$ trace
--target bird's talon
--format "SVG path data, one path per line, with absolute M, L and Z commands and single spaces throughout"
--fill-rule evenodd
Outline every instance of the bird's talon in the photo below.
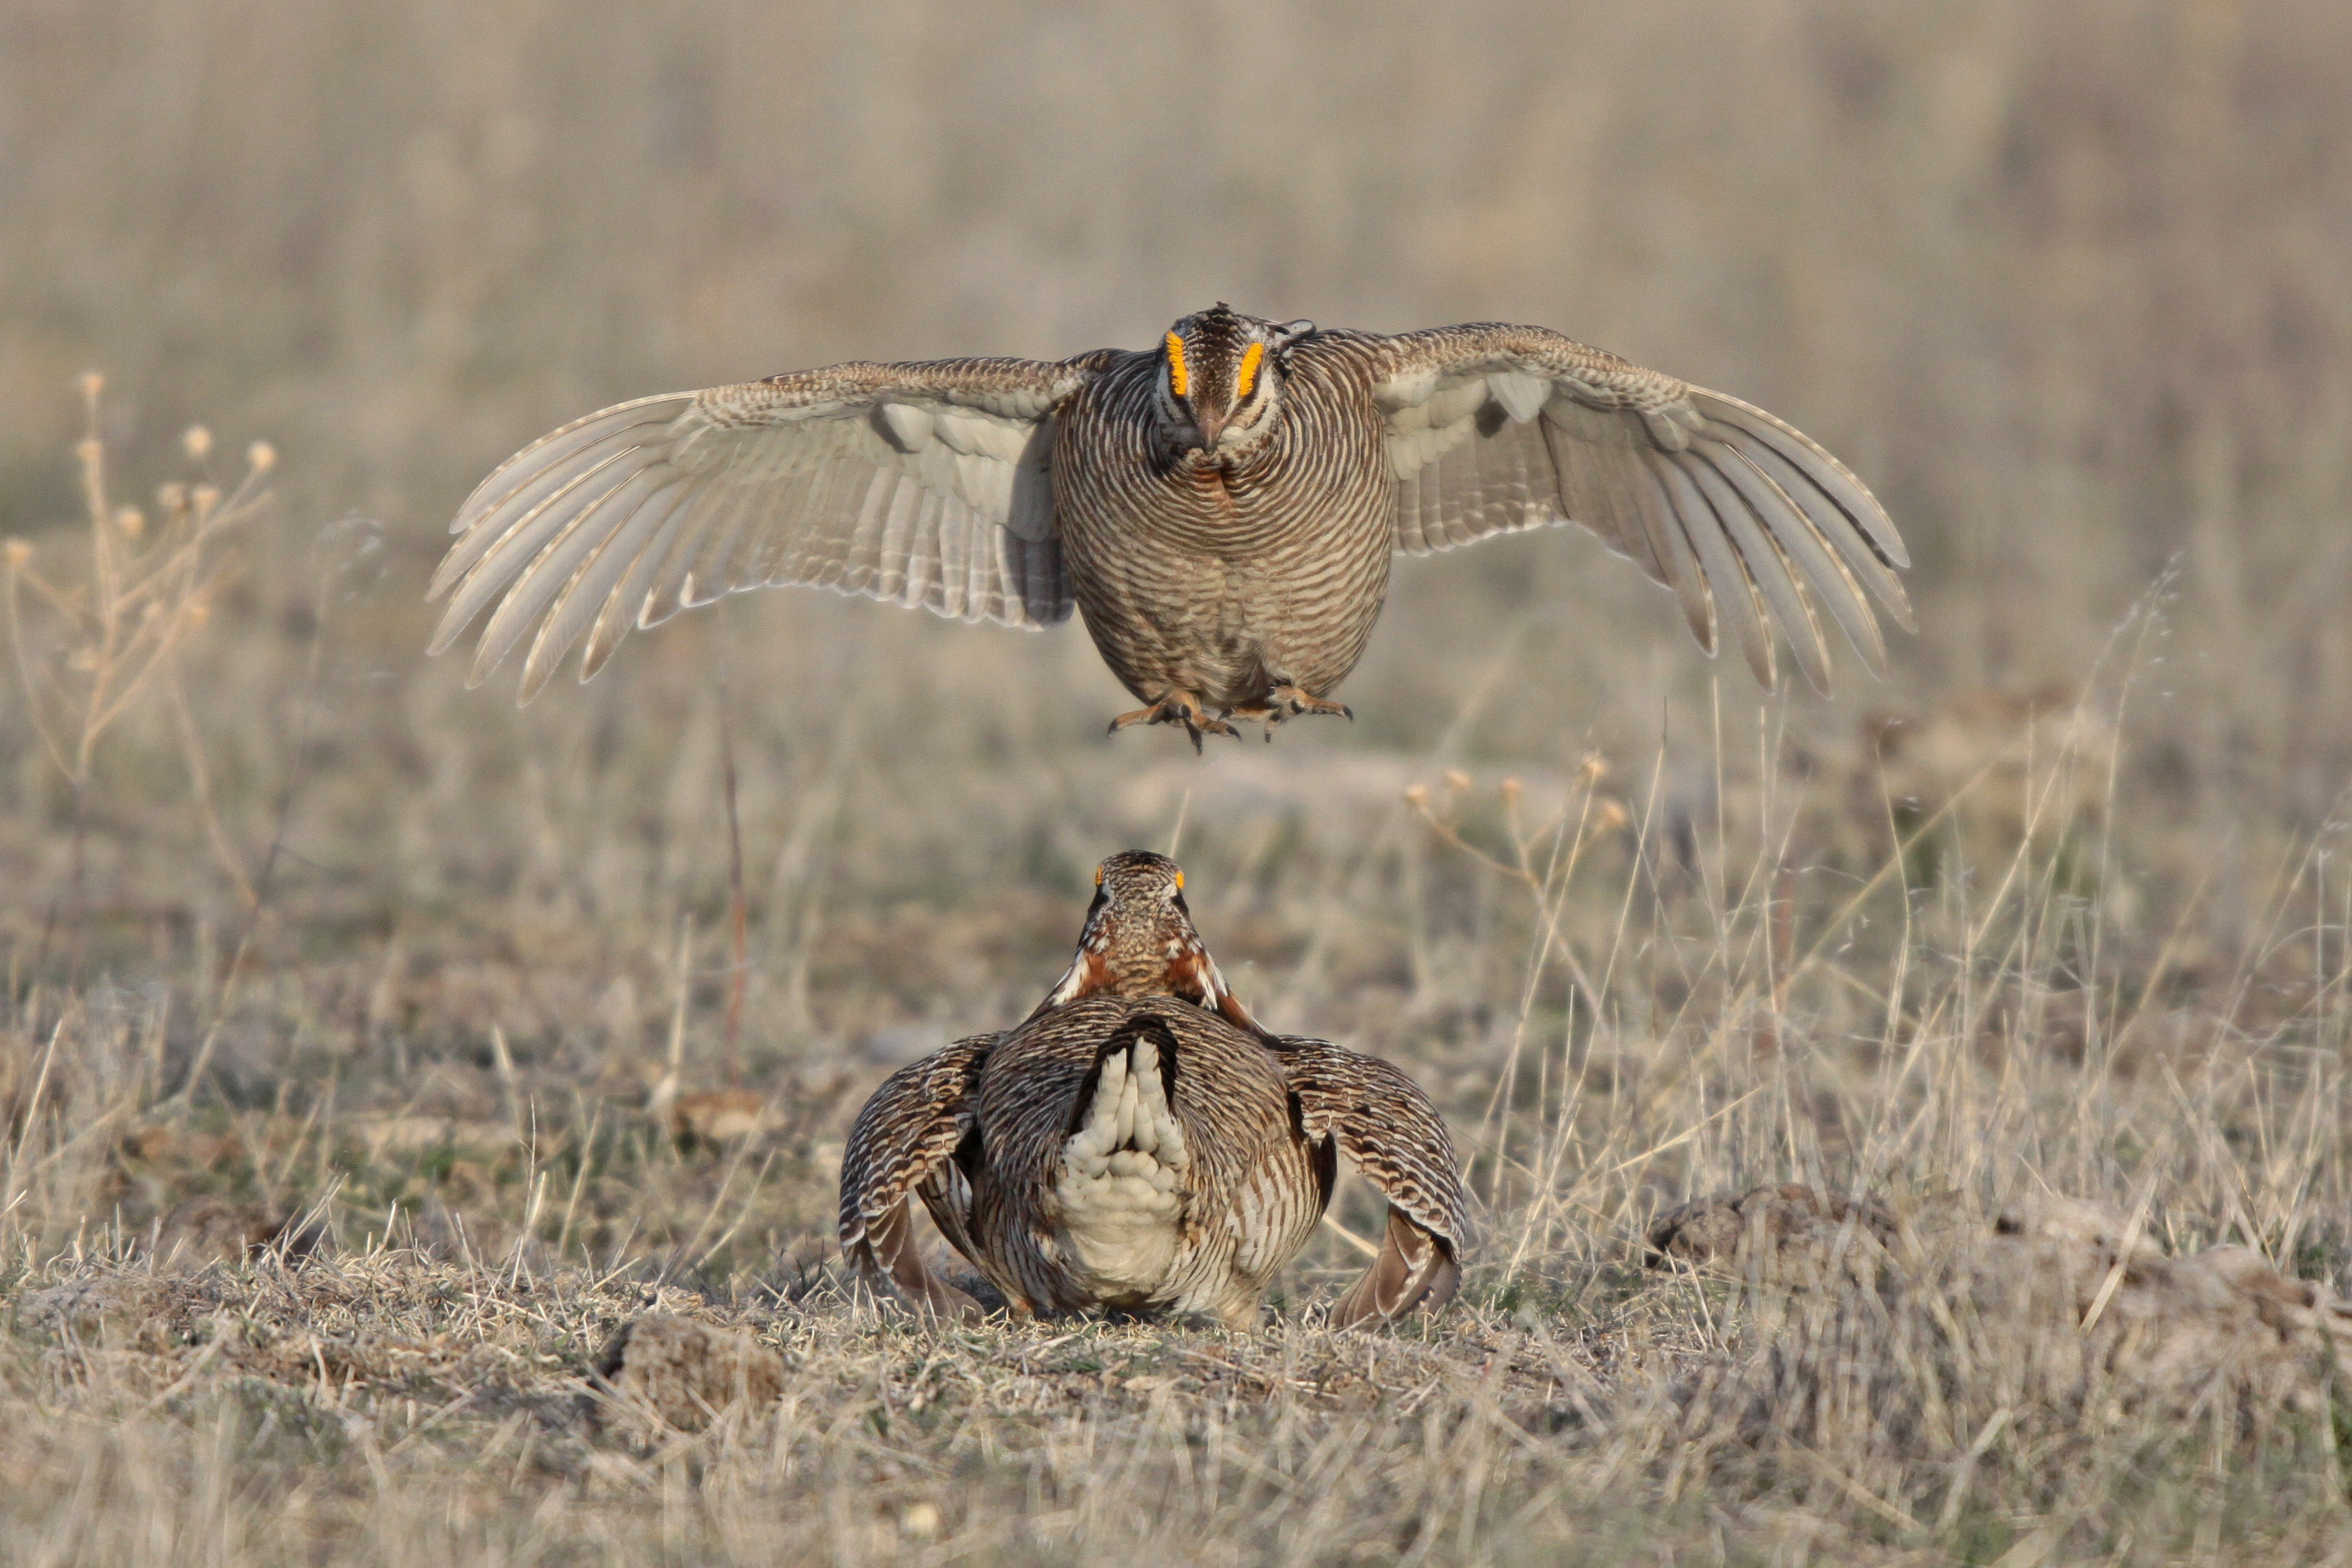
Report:
M 1169 693 L 1147 708 L 1136 710 L 1114 719 L 1108 727 L 1111 732 L 1135 725 L 1181 725 L 1199 753 L 1202 748 L 1202 736 L 1209 733 L 1230 735 L 1238 740 L 1238 732 L 1222 718 L 1209 712 L 1193 695 L 1181 690 Z
M 1199 753 L 1203 750 L 1203 735 L 1219 734 L 1240 741 L 1243 737 L 1231 721 L 1254 721 L 1264 725 L 1264 738 L 1270 742 L 1274 728 L 1300 714 L 1331 714 L 1352 719 L 1352 710 L 1344 705 L 1321 700 L 1294 686 L 1276 686 L 1265 700 L 1211 712 L 1192 692 L 1172 690 L 1150 706 L 1119 716 L 1108 725 L 1111 732 L 1135 725 L 1181 725 Z
M 1294 685 L 1283 684 L 1273 689 L 1271 707 L 1287 716 L 1308 715 L 1324 715 L 1338 716 L 1352 721 L 1352 710 L 1346 705 L 1320 699 Z

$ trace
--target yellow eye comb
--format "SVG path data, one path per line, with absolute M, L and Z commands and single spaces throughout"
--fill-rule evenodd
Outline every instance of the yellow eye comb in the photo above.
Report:
M 1166 346 L 1169 358 L 1171 388 L 1176 396 L 1181 397 L 1188 396 L 1189 380 L 1182 340 L 1178 333 L 1171 331 L 1166 335 Z
M 1250 397 L 1265 352 L 1265 343 L 1253 342 L 1248 345 L 1241 361 L 1237 376 L 1235 397 L 1237 403 Z

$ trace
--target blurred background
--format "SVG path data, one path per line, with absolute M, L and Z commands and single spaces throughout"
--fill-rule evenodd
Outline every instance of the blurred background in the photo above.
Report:
M 2192 1415 L 2034 1412 L 2026 1342 L 1938 1363 L 1926 1316 L 1879 1293 L 1808 1342 L 1649 1261 L 1647 1223 L 1683 1200 L 1768 1184 L 1998 1207 L 2056 1193 L 2131 1218 L 2086 1316 L 2056 1318 L 2049 1366 L 2076 1367 L 2133 1244 L 2251 1246 L 2283 1271 L 2352 1293 L 2352 900 L 2342 799 L 2352 764 L 2352 8 L 2336 0 L 1124 0 L 819 5 L 793 0 L 4 0 L 0 17 L 0 1529 L 45 1559 L 336 1561 L 772 1561 L 782 1540 L 843 1563 L 1079 1557 L 1166 1540 L 1171 1561 L 1382 1561 L 1412 1552 L 1655 1560 L 1681 1521 L 1696 1560 L 2218 1560 L 2267 1531 L 2280 1563 L 2342 1558 L 2341 1474 L 2313 1447 L 2228 1472 L 2224 1434 L 2343 1430 L 2201 1394 Z M 842 361 L 1137 347 L 1216 299 L 1261 315 L 1389 331 L 1486 318 L 1540 323 L 1775 411 L 1834 450 L 1879 493 L 1911 546 L 1917 634 L 1893 637 L 1893 679 L 1769 697 L 1691 645 L 1670 597 L 1571 529 L 1404 563 L 1340 722 L 1195 754 L 1178 734 L 1101 731 L 1129 703 L 1077 626 L 1023 635 L 798 590 L 741 596 L 630 639 L 600 679 L 514 706 L 511 669 L 468 692 L 463 654 L 428 662 L 425 587 L 460 500 L 505 455 L 615 400 Z M 1227 1342 L 1148 1328 L 935 1342 L 847 1310 L 832 1226 L 842 1137 L 876 1083 L 951 1037 L 1018 1020 L 1066 964 L 1100 857 L 1179 834 L 1192 910 L 1225 974 L 1259 1017 L 1395 1060 L 1441 1104 L 1466 1163 L 1477 1234 L 1454 1314 L 1425 1336 L 1325 1338 L 1301 1310 L 1355 1272 L 1383 1217 L 1356 1184 L 1275 1293 L 1286 1328 Z M 582 1374 L 617 1322 L 651 1306 L 743 1324 L 792 1354 L 792 1399 L 732 1438 L 632 1470 L 573 1433 Z M 2244 1331 L 2284 1355 L 2280 1281 Z M 1125 1375 L 1147 1340 L 1185 1377 Z
M 1815 936 L 1914 826 L 1981 836 L 1906 863 L 1915 895 L 1952 900 L 1956 950 L 2041 827 L 2077 832 L 2029 878 L 2042 912 L 2095 907 L 2096 936 L 2045 956 L 2036 986 L 2100 994 L 2079 953 L 2137 953 L 2135 991 L 2232 981 L 2293 896 L 2334 908 L 2326 849 L 2352 757 L 2352 473 L 2344 434 L 2352 413 L 2352 12 L 2321 0 L 1655 3 L 920 5 L 12 0 L 0 19 L 0 523 L 15 541 L 13 676 L 0 715 L 0 859 L 19 1086 L 62 1015 L 119 1017 L 123 1080 L 252 1107 L 335 1081 L 350 1104 L 448 1113 L 505 1092 L 721 1080 L 739 879 L 749 969 L 738 1034 L 757 1091 L 805 1093 L 813 1177 L 862 1084 L 953 1030 L 1015 1017 L 1058 966 L 1100 854 L 1183 834 L 1208 936 L 1265 1014 L 1412 1057 L 1452 1040 L 1472 1100 L 1529 1004 L 1573 1011 L 1563 970 L 1526 976 L 1514 891 L 1429 826 L 1504 859 L 1565 805 L 1597 811 L 1580 997 L 1644 1052 L 1700 992 L 1665 960 L 1679 885 L 1720 958 L 1732 914 L 1754 914 L 1764 956 Z M 1252 312 L 1390 331 L 1476 318 L 1538 322 L 1775 410 L 1843 456 L 1881 495 L 1912 546 L 1918 635 L 1896 639 L 1895 679 L 1768 701 L 1689 646 L 1668 597 L 1571 531 L 1400 565 L 1387 619 L 1346 695 L 1360 717 L 1196 758 L 1169 733 L 1100 735 L 1125 700 L 1076 628 L 1030 637 L 795 591 L 745 597 L 633 640 L 602 679 L 515 709 L 508 676 L 467 693 L 460 658 L 425 662 L 424 586 L 461 497 L 497 460 L 551 426 L 617 399 L 836 361 L 1145 345 L 1174 317 L 1221 298 Z M 106 571 L 196 534 L 150 670 L 94 616 Z M 2327 919 L 2286 1012 L 2326 1001 Z M 740 866 L 726 824 L 725 748 L 737 755 Z M 75 378 L 102 371 L 94 423 Z
M 2301 720 L 2344 708 L 2348 637 L 2327 608 L 2343 593 L 2348 161 L 2340 98 L 2352 25 L 2325 3 L 1526 5 L 321 5 L 23 0 L 0 34 L 0 507 L 27 537 L 71 519 L 78 371 L 110 375 L 110 427 L 140 460 L 193 420 L 276 441 L 289 458 L 273 536 L 290 540 L 352 509 L 382 522 L 401 591 L 422 577 L 457 500 L 497 459 L 552 424 L 622 397 L 859 357 L 1063 353 L 1147 342 L 1174 316 L 1210 301 L 1386 331 L 1473 318 L 1537 321 L 1778 410 L 1847 458 L 1881 493 L 1912 541 L 1927 632 L 1905 651 L 1906 676 L 1991 683 L 2078 679 L 2124 607 L 2177 560 L 2202 696 L 2227 697 L 2231 765 L 2291 780 L 2294 810 L 2322 811 L 2343 762 L 2341 726 Z M 1549 539 L 1505 563 L 1467 559 L 1408 568 L 1407 597 L 1528 582 L 1565 605 L 1595 557 Z M 1638 634 L 1687 664 L 1657 605 L 1638 597 Z M 944 634 L 941 645 L 992 658 L 985 634 Z M 807 605 L 760 604 L 761 620 L 808 616 Z

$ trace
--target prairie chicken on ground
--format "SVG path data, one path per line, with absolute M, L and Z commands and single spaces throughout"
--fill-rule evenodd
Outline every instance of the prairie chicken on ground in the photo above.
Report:
M 1907 628 L 1901 539 L 1864 486 L 1828 452 L 1771 415 L 1538 328 L 1479 323 L 1390 336 L 1262 320 L 1220 306 L 1178 321 L 1154 351 L 1100 350 L 1058 363 L 1002 358 L 845 365 L 622 404 L 555 431 L 501 465 L 464 504 L 431 593 L 451 597 L 433 646 L 444 648 L 495 600 L 472 669 L 478 682 L 529 637 L 520 695 L 527 700 L 583 638 L 583 679 L 598 670 L 625 634 L 735 590 L 788 584 L 826 587 L 961 617 L 1036 628 L 1079 610 L 1107 665 L 1145 706 L 1113 723 L 1180 723 L 1192 735 L 1234 732 L 1228 721 L 1348 711 L 1329 697 L 1358 661 L 1383 602 L 1392 553 L 1426 553 L 1546 523 L 1577 521 L 1677 593 L 1692 631 L 1710 653 L 1727 621 L 1760 682 L 1773 686 L 1775 625 L 1816 688 L 1829 680 L 1824 610 L 1875 672 L 1885 663 L 1871 596 Z
M 1466 1226 L 1454 1150 L 1440 1116 L 1416 1086 L 1391 1066 L 1316 1039 L 1269 1034 L 1233 1000 L 1193 931 L 1172 861 L 1133 852 L 1105 861 L 1078 953 L 1064 981 L 1013 1030 L 963 1039 L 892 1075 L 861 1110 L 843 1158 L 840 1228 L 844 1253 L 871 1283 L 941 1314 L 978 1313 L 978 1302 L 927 1268 L 916 1247 L 909 1200 L 919 1197 L 946 1237 L 1021 1312 L 1116 1310 L 1206 1318 L 1241 1328 L 1255 1322 L 1276 1273 L 1301 1249 L 1324 1211 L 1343 1153 L 1390 1203 L 1384 1243 L 1373 1264 L 1331 1310 L 1334 1327 L 1442 1308 L 1454 1293 Z

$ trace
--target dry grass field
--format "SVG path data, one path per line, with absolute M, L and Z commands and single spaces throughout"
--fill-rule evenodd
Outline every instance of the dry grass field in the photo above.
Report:
M 2352 16 L 2321 0 L 1398 5 L 341 5 L 290 0 L 16 0 L 0 16 L 0 1563 L 2001 1563 L 2352 1560 L 2352 1408 L 2334 1348 L 2352 1329 Z M 1669 601 L 1580 535 L 1528 536 L 1403 567 L 1341 724 L 1194 755 L 1179 736 L 1099 733 L 1123 698 L 1082 637 L 969 629 L 816 594 L 761 595 L 678 620 L 527 709 L 423 655 L 423 586 L 465 489 L 521 441 L 604 401 L 842 359 L 1134 345 L 1213 299 L 1379 329 L 1488 317 L 1540 321 L 1772 407 L 1848 458 L 1911 540 L 1919 623 L 1888 683 L 1764 699 L 1686 645 Z M 1398 1061 L 1438 1100 L 1469 1163 L 1479 1230 L 1461 1301 L 1433 1325 L 1333 1335 L 1318 1319 L 1378 1219 L 1352 1185 L 1253 1334 L 1085 1322 L 927 1328 L 856 1300 L 829 1239 L 840 1142 L 861 1099 L 898 1063 L 1026 1011 L 1067 958 L 1097 858 L 1180 836 L 1200 927 L 1258 1016 Z

